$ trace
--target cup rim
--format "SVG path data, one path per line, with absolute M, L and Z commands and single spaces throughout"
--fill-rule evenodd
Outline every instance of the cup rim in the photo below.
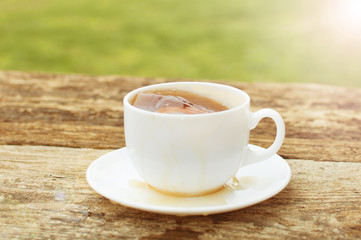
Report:
M 133 90 L 129 92 L 124 96 L 123 100 L 124 108 L 128 107 L 130 109 L 137 112 L 149 115 L 168 117 L 178 117 L 187 118 L 202 117 L 206 117 L 212 115 L 219 115 L 224 114 L 235 111 L 244 107 L 249 106 L 250 98 L 248 94 L 242 90 L 238 88 L 224 84 L 208 82 L 186 81 L 181 81 L 179 82 L 171 82 L 155 84 L 144 86 Z M 153 89 L 158 87 L 184 85 L 188 84 L 192 85 L 217 86 L 224 89 L 228 89 L 230 91 L 237 92 L 242 95 L 245 99 L 245 101 L 239 105 L 230 108 L 226 110 L 204 114 L 182 114 L 162 113 L 154 112 L 138 108 L 134 106 L 130 103 L 131 98 L 137 94 L 141 92 Z

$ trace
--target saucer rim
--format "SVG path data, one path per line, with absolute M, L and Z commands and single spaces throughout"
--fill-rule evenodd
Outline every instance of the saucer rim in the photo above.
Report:
M 208 206 L 201 206 L 189 208 L 190 207 L 185 207 L 165 206 L 150 204 L 151 203 L 133 202 L 127 201 L 126 199 L 123 201 L 116 198 L 101 189 L 95 184 L 91 178 L 92 170 L 100 163 L 111 156 L 108 155 L 121 154 L 127 154 L 128 148 L 124 147 L 109 152 L 101 156 L 92 162 L 87 169 L 86 174 L 86 179 L 91 188 L 96 192 L 102 196 L 118 204 L 128 207 L 149 212 L 172 215 L 184 216 L 197 215 L 206 215 L 222 213 L 237 210 L 255 205 L 264 201 L 271 198 L 279 193 L 289 184 L 291 177 L 291 169 L 287 161 L 277 154 L 275 154 L 271 157 L 263 161 L 266 161 L 270 159 L 275 157 L 279 158 L 285 166 L 287 173 L 282 183 L 273 188 L 269 193 L 259 198 L 255 202 L 253 198 L 251 200 L 233 203 L 226 203 L 222 205 Z M 265 149 L 255 145 L 249 144 L 249 147 L 255 149 Z M 179 197 L 180 202 L 181 200 L 189 197 Z M 128 157 L 124 158 L 129 161 Z M 163 195 L 162 192 L 158 194 Z

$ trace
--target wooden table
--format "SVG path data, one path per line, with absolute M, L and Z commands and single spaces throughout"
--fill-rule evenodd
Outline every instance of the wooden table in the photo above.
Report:
M 288 163 L 292 170 L 292 177 L 288 186 L 276 196 L 259 204 L 243 209 L 227 213 L 205 216 L 182 217 L 150 213 L 125 207 L 115 204 L 93 191 L 86 182 L 85 173 L 89 164 L 102 155 L 112 150 L 124 147 L 122 97 L 131 90 L 145 85 L 176 80 L 107 76 L 64 75 L 17 72 L 0 72 L 0 239 L 70 239 L 74 238 L 98 239 L 121 238 L 130 239 L 285 239 L 347 239 L 361 238 L 361 89 L 356 89 L 310 84 L 226 83 L 247 91 L 252 99 L 252 111 L 268 106 L 280 112 L 286 123 L 286 139 L 279 153 Z M 270 120 L 262 120 L 258 128 L 252 131 L 251 143 L 266 147 L 274 140 L 275 128 Z

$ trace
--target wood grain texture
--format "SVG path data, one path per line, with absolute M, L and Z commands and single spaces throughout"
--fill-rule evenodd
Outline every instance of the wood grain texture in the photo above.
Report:
M 360 183 L 361 163 L 321 162 L 309 160 L 287 160 L 293 171 L 292 180 L 284 191 L 272 198 L 252 207 L 228 213 L 205 216 L 181 217 L 155 214 L 127 208 L 111 202 L 94 192 L 86 183 L 85 174 L 88 165 L 95 159 L 110 150 L 83 149 L 40 146 L 0 146 L 0 177 L 3 181 L 0 190 L 0 239 L 25 238 L 60 239 L 80 238 L 95 239 L 117 238 L 162 239 L 254 239 L 318 239 L 361 238 L 361 187 Z
M 251 207 L 232 212 L 207 216 L 178 217 L 144 212 L 115 204 L 94 192 L 86 183 L 85 172 L 90 163 L 100 156 L 110 151 L 124 146 L 122 99 L 127 92 L 144 85 L 181 80 L 177 79 L 158 79 L 112 76 L 94 76 L 63 74 L 49 74 L 0 71 L 0 239 L 194 239 L 361 239 L 361 89 L 356 89 L 310 84 L 259 84 L 220 82 L 245 90 L 251 97 L 251 107 L 253 111 L 267 107 L 277 110 L 284 118 L 286 125 L 286 138 L 279 154 L 285 158 L 292 168 L 292 179 L 287 188 L 273 198 Z M 265 147 L 271 144 L 275 135 L 275 126 L 271 120 L 265 118 L 251 134 L 251 143 Z
M 123 118 L 123 112 L 122 99 L 126 93 L 136 88 L 146 85 L 176 80 L 153 79 L 113 76 L 99 77 L 79 75 L 60 75 L 14 72 L 0 72 L 0 144 L 21 145 L 40 145 L 112 149 L 124 147 Z M 251 107 L 253 111 L 267 107 L 277 110 L 284 118 L 286 125 L 286 139 L 282 148 L 279 153 L 286 158 L 356 162 L 361 160 L 361 89 L 344 88 L 320 85 L 306 84 L 270 84 L 226 83 L 246 91 L 251 97 Z M 252 131 L 251 143 L 264 147 L 268 146 L 272 143 L 275 133 L 275 128 L 271 120 L 263 120 L 256 129 Z

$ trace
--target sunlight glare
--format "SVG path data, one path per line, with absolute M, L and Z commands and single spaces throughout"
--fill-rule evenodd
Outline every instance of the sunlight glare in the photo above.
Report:
M 357 36 L 361 36 L 361 0 L 336 0 L 332 9 L 331 15 L 333 22 L 339 31 L 349 35 Z

